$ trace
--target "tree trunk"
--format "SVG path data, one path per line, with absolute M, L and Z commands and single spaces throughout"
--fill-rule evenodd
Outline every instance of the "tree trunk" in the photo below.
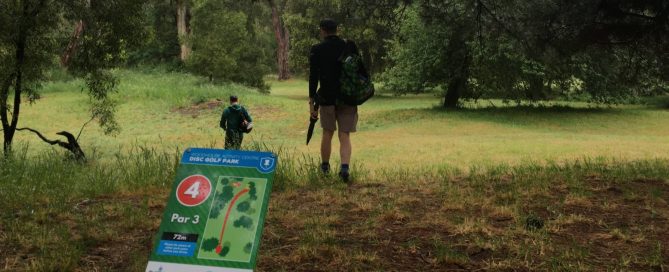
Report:
M 22 81 L 23 73 L 22 68 L 25 57 L 25 43 L 26 39 L 24 34 L 24 37 L 20 37 L 18 43 L 16 57 L 17 63 L 15 83 L 14 90 L 14 101 L 12 107 L 12 117 L 11 122 L 8 130 L 3 130 L 4 134 L 4 151 L 6 155 L 10 151 L 13 140 L 14 135 L 17 127 L 20 111 L 21 103 L 22 85 Z
M 14 73 L 6 78 L 1 87 L 0 92 L 0 120 L 2 124 L 3 138 L 3 146 L 4 154 L 7 155 L 11 146 L 14 130 L 11 129 L 10 124 L 8 117 L 8 113 L 9 109 L 8 104 L 9 90 L 15 78 Z
M 472 58 L 470 54 L 468 46 L 461 36 L 456 35 L 449 46 L 449 54 L 451 62 L 453 65 L 450 71 L 450 78 L 445 96 L 444 103 L 444 108 L 457 108 L 460 97 L 466 92 L 467 85 L 470 73 L 470 67 Z
M 181 61 L 187 60 L 190 55 L 192 50 L 189 44 L 190 34 L 189 14 L 189 10 L 187 0 L 177 0 L 177 30 L 180 46 L 180 57 Z
M 20 112 L 22 88 L 23 70 L 22 70 L 25 59 L 25 50 L 29 25 L 27 25 L 28 20 L 31 19 L 28 5 L 24 3 L 22 17 L 20 21 L 17 33 L 17 39 L 14 45 L 16 49 L 15 58 L 15 68 L 13 76 L 11 77 L 14 81 L 14 100 L 12 106 L 12 115 L 11 122 L 9 121 L 7 116 L 9 108 L 7 103 L 9 91 L 9 87 L 3 86 L 2 101 L 2 114 L 3 136 L 3 150 L 6 156 L 9 154 L 18 122 Z M 43 4 L 43 0 L 35 11 L 35 13 L 39 11 L 39 9 Z M 9 84 L 11 84 L 11 80 L 10 78 Z
M 67 67 L 71 58 L 74 54 L 77 48 L 77 44 L 81 35 L 83 32 L 84 28 L 84 24 L 82 20 L 79 20 L 75 26 L 75 29 L 73 33 L 69 43 L 66 49 L 63 53 L 61 57 L 61 64 L 63 67 Z
M 368 45 L 364 44 L 358 44 L 359 48 L 363 51 L 358 52 L 362 54 L 363 62 L 367 71 L 370 75 L 375 72 L 376 64 L 373 59 L 371 54 L 368 52 L 372 51 L 370 50 Z
M 277 57 L 278 79 L 281 80 L 288 80 L 291 76 L 289 66 L 289 34 L 288 30 L 283 23 L 281 19 L 281 15 L 275 1 L 273 0 L 268 0 L 271 9 L 272 15 L 272 20 L 273 28 L 277 45 Z
M 26 52 L 26 45 L 29 32 L 33 28 L 37 17 L 46 3 L 46 0 L 41 0 L 31 9 L 28 1 L 23 2 L 22 12 L 18 18 L 18 29 L 16 29 L 16 39 L 14 45 L 16 50 L 15 57 L 15 65 L 13 73 L 6 80 L 0 91 L 0 117 L 3 129 L 3 149 L 5 156 L 9 155 L 13 139 L 18 123 L 21 105 L 21 99 L 23 79 L 23 66 L 25 62 Z M 12 114 L 11 123 L 8 117 L 9 106 L 8 104 L 9 86 L 11 86 L 13 80 L 14 86 L 14 100 L 12 106 Z
M 546 88 L 543 77 L 536 75 L 530 76 L 528 89 L 526 96 L 532 101 L 536 101 L 541 100 L 546 98 L 545 88 L 546 90 Z

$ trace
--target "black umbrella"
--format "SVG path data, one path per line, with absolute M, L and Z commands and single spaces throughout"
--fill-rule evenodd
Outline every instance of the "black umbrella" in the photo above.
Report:
M 313 116 L 310 116 L 310 122 L 307 135 L 307 140 L 306 144 L 308 145 L 313 135 L 313 130 L 314 132 L 315 125 L 318 120 L 318 118 Z M 314 107 L 315 111 L 318 111 L 318 105 L 315 105 Z

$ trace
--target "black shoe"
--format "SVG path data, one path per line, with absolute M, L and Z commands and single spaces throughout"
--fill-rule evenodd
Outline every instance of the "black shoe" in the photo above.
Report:
M 330 167 L 329 163 L 322 163 L 320 169 L 322 174 L 327 175 L 331 174 L 330 173 Z
M 347 171 L 341 171 L 343 172 L 339 172 L 339 176 L 342 180 L 345 183 L 349 183 L 350 181 L 350 173 Z

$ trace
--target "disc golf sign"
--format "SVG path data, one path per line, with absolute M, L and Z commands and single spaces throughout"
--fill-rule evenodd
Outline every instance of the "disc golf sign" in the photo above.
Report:
M 276 164 L 276 156 L 270 153 L 191 148 L 187 150 L 182 157 L 154 247 L 146 271 L 153 272 L 191 271 L 196 272 L 242 272 L 253 271 L 256 265 L 256 260 Z

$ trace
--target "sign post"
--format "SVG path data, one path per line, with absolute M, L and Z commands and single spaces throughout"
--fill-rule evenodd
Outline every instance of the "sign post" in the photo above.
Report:
M 201 272 L 251 272 L 255 268 L 257 255 L 277 160 L 273 153 L 190 148 L 184 153 L 177 171 L 175 180 L 147 268 L 145 272 L 165 272 L 178 271 Z

